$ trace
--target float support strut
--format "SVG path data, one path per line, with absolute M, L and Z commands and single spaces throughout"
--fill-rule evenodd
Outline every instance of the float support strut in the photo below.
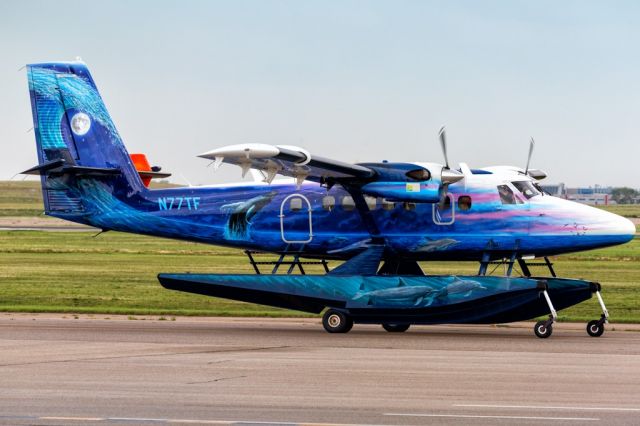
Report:
M 542 291 L 545 298 L 551 313 L 550 318 L 550 322 L 552 323 L 556 321 L 557 319 L 557 313 L 552 303 L 548 293 L 546 289 Z
M 601 291 L 597 290 L 596 293 L 598 300 L 603 312 L 602 317 L 604 319 L 604 323 L 608 323 L 609 315 L 608 310 L 607 310 L 600 292 Z

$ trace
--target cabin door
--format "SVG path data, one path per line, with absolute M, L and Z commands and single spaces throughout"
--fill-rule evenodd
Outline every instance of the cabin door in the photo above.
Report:
M 282 241 L 288 244 L 305 244 L 311 242 L 313 237 L 312 228 L 312 209 L 311 204 L 307 197 L 301 194 L 291 194 L 282 201 L 280 208 L 280 228 Z

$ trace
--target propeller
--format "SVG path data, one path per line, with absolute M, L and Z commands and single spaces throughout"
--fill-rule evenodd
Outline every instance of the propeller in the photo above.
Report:
M 443 208 L 445 204 L 447 198 L 448 190 L 449 185 L 458 181 L 464 178 L 463 174 L 455 170 L 451 170 L 449 164 L 447 151 L 446 132 L 445 125 L 439 130 L 439 138 L 441 147 L 445 161 L 445 165 L 442 170 L 441 174 L 442 186 L 441 195 L 439 203 L 439 207 Z
M 528 175 L 530 163 L 532 156 L 533 151 L 535 146 L 535 142 L 533 137 L 530 138 L 530 143 L 527 161 L 525 169 L 525 175 Z

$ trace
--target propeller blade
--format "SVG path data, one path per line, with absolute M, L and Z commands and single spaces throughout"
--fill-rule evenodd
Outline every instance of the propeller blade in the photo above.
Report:
M 530 140 L 530 145 L 528 155 L 528 157 L 525 169 L 525 175 L 529 174 L 528 173 L 529 168 L 531 159 L 535 144 L 534 138 L 532 136 Z
M 439 134 L 439 138 L 445 161 L 445 168 L 449 170 L 449 165 L 447 152 L 446 137 L 446 131 L 444 126 L 440 129 Z

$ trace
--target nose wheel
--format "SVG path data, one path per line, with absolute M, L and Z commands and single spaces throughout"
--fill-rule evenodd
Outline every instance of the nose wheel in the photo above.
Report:
M 604 332 L 604 322 L 601 318 L 601 320 L 593 320 L 589 322 L 588 323 L 586 329 L 589 336 L 594 337 L 600 337 Z
M 553 321 L 554 320 L 550 319 L 546 321 L 539 321 L 535 324 L 534 331 L 535 335 L 540 338 L 547 338 L 551 336 L 553 329 Z
M 594 337 L 599 337 L 605 332 L 604 324 L 608 323 L 609 314 L 607 310 L 602 297 L 598 285 L 598 290 L 595 292 L 603 313 L 602 314 L 600 320 L 593 320 L 588 323 L 586 329 L 589 336 Z

